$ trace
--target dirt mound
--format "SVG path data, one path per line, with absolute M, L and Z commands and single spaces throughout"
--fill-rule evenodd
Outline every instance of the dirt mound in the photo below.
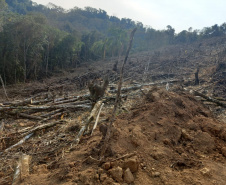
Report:
M 141 170 L 136 175 L 135 184 L 215 184 L 213 183 L 224 184 L 226 181 L 226 173 L 223 172 L 225 161 L 224 154 L 226 126 L 215 120 L 210 111 L 191 96 L 183 93 L 179 94 L 175 93 L 170 93 L 160 90 L 147 94 L 147 100 L 136 106 L 130 114 L 121 115 L 118 119 L 115 124 L 118 133 L 116 138 L 112 139 L 111 146 L 113 152 L 121 155 L 125 153 L 137 151 L 141 164 Z M 154 177 L 157 171 L 161 175 L 157 178 Z M 143 176 L 147 178 L 146 182 L 141 180 Z M 150 96 L 152 97 L 150 101 Z
M 112 135 L 104 162 L 99 161 L 99 154 L 102 143 L 102 134 L 97 128 L 92 136 L 87 136 L 82 139 L 80 145 L 73 145 L 71 142 L 77 133 L 68 130 L 63 133 L 62 128 L 48 132 L 47 136 L 41 138 L 37 136 L 23 146 L 21 150 L 26 153 L 34 154 L 32 159 L 31 174 L 24 179 L 22 184 L 67 184 L 90 185 L 101 184 L 105 185 L 110 184 L 133 184 L 137 185 L 164 184 L 225 184 L 226 180 L 226 142 L 226 126 L 222 123 L 216 120 L 208 108 L 198 101 L 192 96 L 184 92 L 179 93 L 167 91 L 153 87 L 152 91 L 144 92 L 143 98 L 137 99 L 135 104 L 128 112 L 120 114 L 115 121 Z M 3 184 L 10 184 L 10 179 L 3 181 L 5 176 L 2 171 L 0 174 Z M 56 136 L 63 135 L 57 140 L 52 143 L 47 143 L 48 139 L 55 138 Z M 13 170 L 8 167 L 5 173 L 13 174 Z M 107 113 L 103 113 L 103 116 L 107 116 Z

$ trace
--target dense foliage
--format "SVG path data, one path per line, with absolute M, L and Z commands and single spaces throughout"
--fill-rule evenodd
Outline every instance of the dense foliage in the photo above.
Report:
M 127 18 L 120 19 L 114 16 L 109 16 L 106 11 L 99 9 L 99 10 L 89 7 L 82 9 L 75 7 L 67 11 L 51 3 L 48 7 L 34 3 L 29 0 L 0 0 L 0 74 L 6 83 L 16 83 L 29 80 L 43 78 L 60 69 L 65 69 L 77 66 L 86 61 L 101 59 L 105 59 L 111 57 L 120 57 L 126 50 L 126 46 L 128 39 L 128 33 L 135 27 L 139 28 L 134 39 L 133 52 L 141 51 L 154 50 L 161 47 L 174 44 L 190 43 L 207 38 L 225 35 L 226 31 L 226 25 L 225 23 L 220 26 L 216 25 L 200 30 L 196 30 L 188 29 L 176 34 L 174 29 L 169 25 L 163 30 L 156 30 L 150 27 L 144 27 L 141 22 L 136 22 Z

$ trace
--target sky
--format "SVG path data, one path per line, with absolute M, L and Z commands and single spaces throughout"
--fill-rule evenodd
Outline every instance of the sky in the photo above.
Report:
M 70 9 L 74 7 L 84 8 L 84 7 L 88 6 L 99 9 L 105 10 L 109 15 L 113 15 L 122 18 L 129 18 L 135 21 L 142 22 L 144 26 L 149 26 L 155 29 L 166 29 L 166 25 L 170 25 L 178 32 L 184 30 L 188 30 L 188 28 L 192 27 L 194 31 L 196 29 L 201 29 L 205 27 L 209 27 L 215 24 L 221 25 L 222 23 L 226 22 L 226 13 L 225 9 L 226 5 L 226 0 L 62 0 L 31 0 L 35 3 L 46 5 L 50 2 L 65 9 Z

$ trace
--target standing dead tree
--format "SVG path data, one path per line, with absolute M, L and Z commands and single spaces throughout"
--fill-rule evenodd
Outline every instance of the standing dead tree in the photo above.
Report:
M 0 74 L 0 81 L 1 81 L 4 92 L 7 99 L 8 100 L 9 100 L 8 96 L 6 92 L 6 91 L 3 80 Z
M 195 73 L 195 85 L 199 85 L 199 76 L 198 78 L 199 71 L 199 67 L 197 67 L 197 69 Z
M 124 67 L 127 61 L 129 53 L 131 49 L 134 36 L 135 32 L 136 32 L 137 28 L 134 28 L 130 35 L 130 41 L 127 50 L 125 58 L 122 65 L 120 75 L 120 79 L 118 85 L 118 89 L 116 98 L 112 114 L 110 120 L 110 122 L 107 129 L 107 132 L 104 139 L 103 147 L 101 148 L 100 157 L 101 161 L 103 159 L 110 139 L 112 126 L 113 122 L 115 119 L 115 114 L 118 106 L 120 102 L 120 98 L 122 83 L 123 79 Z

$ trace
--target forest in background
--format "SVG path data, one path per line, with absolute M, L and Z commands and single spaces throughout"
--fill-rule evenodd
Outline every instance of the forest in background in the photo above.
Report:
M 180 44 L 188 44 L 208 38 L 224 36 L 226 33 L 226 22 L 219 26 L 217 24 L 210 27 L 206 27 L 201 30 L 193 30 L 192 28 L 176 33 L 173 27 L 169 25 L 163 30 L 157 30 L 151 27 L 144 26 L 141 22 L 136 22 L 128 18 L 124 18 L 120 19 L 114 16 L 109 16 L 106 11 L 89 7 L 83 9 L 76 7 L 69 10 L 65 10 L 61 7 L 51 4 L 47 7 L 42 5 L 39 5 L 29 0 L 0 0 L 0 74 L 6 84 L 10 84 L 45 78 L 60 70 L 64 70 L 77 67 L 83 63 L 92 61 L 109 59 L 111 57 L 119 57 L 125 53 L 129 34 L 132 29 L 136 27 L 138 28 L 134 38 L 134 42 L 132 52 L 149 51 L 153 51 L 164 46 Z

